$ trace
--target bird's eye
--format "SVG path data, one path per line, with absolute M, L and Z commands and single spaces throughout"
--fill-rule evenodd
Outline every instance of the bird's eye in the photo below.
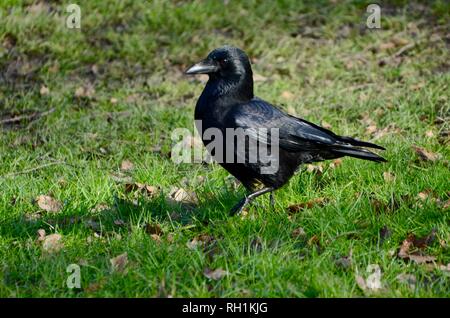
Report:
M 218 61 L 221 66 L 225 65 L 228 61 L 225 57 L 224 59 L 219 59 Z

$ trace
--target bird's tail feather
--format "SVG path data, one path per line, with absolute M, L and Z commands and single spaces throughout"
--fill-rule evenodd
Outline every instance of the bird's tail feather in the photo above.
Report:
M 335 147 L 337 148 L 333 148 L 333 152 L 344 156 L 349 156 L 361 159 L 368 160 L 376 162 L 387 162 L 387 160 L 380 156 L 374 153 L 364 149 L 359 148 L 345 147 Z

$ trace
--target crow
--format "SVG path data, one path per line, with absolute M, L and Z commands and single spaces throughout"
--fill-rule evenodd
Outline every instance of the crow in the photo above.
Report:
M 203 91 L 196 104 L 194 117 L 202 140 L 213 158 L 224 168 L 241 182 L 248 192 L 242 200 L 231 209 L 231 215 L 238 214 L 251 202 L 260 195 L 270 192 L 270 203 L 274 205 L 273 191 L 285 185 L 301 164 L 316 162 L 348 156 L 376 162 L 386 162 L 386 159 L 361 147 L 366 147 L 386 150 L 382 146 L 348 137 L 339 136 L 329 130 L 302 119 L 289 115 L 277 107 L 255 96 L 253 90 L 253 76 L 250 61 L 245 52 L 238 48 L 229 45 L 212 50 L 205 59 L 189 68 L 185 74 L 207 74 L 209 78 Z M 244 150 L 239 151 L 237 146 L 233 143 L 222 141 L 222 145 L 213 149 L 207 147 L 215 138 L 204 136 L 207 129 L 214 129 L 226 135 L 231 129 L 243 129 L 245 133 Z M 268 168 L 268 161 L 257 155 L 255 160 L 248 160 L 255 149 L 250 147 L 250 141 L 255 141 L 260 145 L 269 146 L 269 156 L 277 168 L 264 172 L 262 168 Z M 223 155 L 228 157 L 232 153 L 232 160 L 223 160 Z M 269 130 L 277 133 L 263 134 Z

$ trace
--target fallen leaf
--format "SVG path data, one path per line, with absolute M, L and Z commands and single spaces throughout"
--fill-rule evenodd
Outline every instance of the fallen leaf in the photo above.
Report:
M 95 207 L 94 206 L 91 210 L 92 213 L 96 213 L 105 211 L 110 209 L 110 206 L 108 204 L 104 203 L 99 203 L 101 204 L 97 204 Z
M 437 154 L 424 149 L 424 148 L 416 146 L 412 146 L 416 153 L 419 157 L 420 160 L 425 161 L 429 161 L 433 162 L 441 158 L 440 154 Z
M 313 173 L 317 173 L 315 174 L 321 175 L 323 172 L 323 168 L 322 164 L 315 165 L 311 164 L 307 164 L 307 171 Z
M 88 86 L 82 86 L 77 88 L 74 95 L 77 98 L 91 98 L 94 96 L 95 92 L 94 88 L 90 85 L 86 85 Z
M 215 241 L 214 237 L 208 234 L 201 234 L 196 237 L 195 237 L 190 241 L 186 244 L 189 249 L 195 249 L 198 247 L 204 247 L 208 245 L 210 245 Z
M 61 243 L 62 236 L 59 234 L 54 233 L 56 234 L 51 234 L 45 237 L 42 242 L 42 248 L 45 252 L 50 253 L 55 253 L 61 250 L 64 246 L 62 242 Z
M 202 242 L 201 242 L 195 238 L 190 241 L 186 243 L 186 245 L 189 249 L 193 250 L 197 248 L 198 246 L 202 245 Z
M 396 47 L 395 43 L 391 42 L 385 42 L 387 43 L 382 43 L 379 45 L 379 49 L 382 50 L 388 50 L 392 49 Z
M 55 199 L 50 196 L 45 195 L 41 195 L 36 198 L 36 202 L 39 207 L 44 210 L 48 212 L 56 213 L 61 211 L 62 207 L 62 203 Z
M 292 213 L 296 213 L 302 210 L 311 208 L 317 205 L 318 206 L 322 206 L 326 203 L 326 199 L 321 197 L 317 198 L 316 198 L 307 202 L 291 205 L 288 208 L 289 212 Z
M 431 189 L 427 189 L 423 191 L 418 193 L 417 197 L 421 200 L 424 201 L 428 199 L 432 193 L 432 190 Z
M 198 203 L 198 199 L 196 194 L 194 193 L 196 192 L 189 192 L 185 190 L 182 188 L 173 188 L 168 197 L 168 201 L 174 203 L 179 203 L 196 204 Z
M 383 173 L 383 177 L 386 182 L 391 182 L 395 180 L 395 176 L 391 173 L 387 171 L 386 171 L 384 172 Z
M 335 169 L 336 168 L 342 164 L 342 159 L 336 159 L 332 161 L 329 166 L 331 169 Z
M 434 134 L 432 130 L 428 130 L 428 132 L 427 130 L 425 134 L 426 136 L 426 137 L 430 138 L 434 137 Z
M 417 251 L 417 248 L 424 248 L 431 244 L 435 239 L 436 229 L 433 229 L 428 235 L 422 238 L 418 238 L 413 234 L 409 235 L 402 243 L 397 254 L 398 257 L 405 260 L 410 260 L 418 264 L 424 264 L 434 262 L 436 261 L 436 257 L 432 256 L 425 255 Z M 415 251 L 411 252 L 412 249 L 416 249 Z
M 319 245 L 320 243 L 319 237 L 316 235 L 314 235 L 308 240 L 307 245 L 310 246 L 315 245 Z
M 373 125 L 369 125 L 366 129 L 366 134 L 370 134 L 369 135 L 376 133 L 374 132 L 377 132 L 377 127 L 374 123 Z
M 332 125 L 325 121 L 322 121 L 321 124 L 322 127 L 326 129 L 332 129 Z
M 159 235 L 155 234 L 151 234 L 150 236 L 152 239 L 153 240 L 158 243 L 162 242 L 161 241 L 161 237 Z
M 304 238 L 306 237 L 306 233 L 303 228 L 299 227 L 301 228 L 296 228 L 291 234 L 291 236 L 293 239 Z
M 47 87 L 44 85 L 42 85 L 40 89 L 40 95 L 43 96 L 48 95 L 50 91 L 49 91 L 48 87 Z
M 157 187 L 140 183 L 136 182 L 137 183 L 125 183 L 125 192 L 129 193 L 138 191 L 151 197 L 152 197 L 157 194 L 158 190 L 159 192 L 159 187 Z
M 382 289 L 382 285 L 381 280 L 382 275 L 381 270 L 378 264 L 372 264 L 368 265 L 366 272 L 370 273 L 365 280 L 362 276 L 356 274 L 356 282 L 359 287 L 365 292 L 376 292 Z
M 288 91 L 284 91 L 281 93 L 281 97 L 285 99 L 286 100 L 290 101 L 294 99 L 295 97 L 296 96 L 292 93 Z
M 110 103 L 113 104 L 113 105 L 118 103 L 118 99 L 113 97 L 110 99 Z
M 220 268 L 213 270 L 206 268 L 204 271 L 204 275 L 209 279 L 215 280 L 219 280 L 229 274 L 228 272 Z
M 145 232 L 151 235 L 155 234 L 160 236 L 160 235 L 164 234 L 163 233 L 162 229 L 160 225 L 156 223 L 147 223 L 145 226 Z
M 442 204 L 442 209 L 445 210 L 449 209 L 450 207 L 450 199 L 446 201 Z
M 441 265 L 440 264 L 439 269 L 443 271 L 450 272 L 450 263 L 446 264 L 448 265 Z
M 46 231 L 43 229 L 39 229 L 37 232 L 38 237 L 37 238 L 38 241 L 43 241 L 45 239 L 46 235 Z
M 408 257 L 409 260 L 413 261 L 418 264 L 423 264 L 432 263 L 436 261 L 437 259 L 436 257 L 427 255 L 414 254 L 410 254 Z
M 112 272 L 124 273 L 126 269 L 126 267 L 128 263 L 128 257 L 127 252 L 124 253 L 119 255 L 115 257 L 110 259 L 110 261 L 112 268 Z
M 120 170 L 121 169 L 123 171 L 129 171 L 133 170 L 134 166 L 134 165 L 131 161 L 127 160 L 123 160 L 121 164 Z

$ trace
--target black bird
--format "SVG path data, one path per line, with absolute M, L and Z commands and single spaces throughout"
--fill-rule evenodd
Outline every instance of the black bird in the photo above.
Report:
M 208 128 L 213 128 L 225 134 L 227 128 L 242 128 L 249 134 L 245 149 L 244 154 L 239 153 L 237 147 L 228 143 L 211 152 L 212 157 L 216 159 L 221 151 L 226 155 L 232 153 L 234 161 L 221 160 L 220 164 L 243 184 L 248 191 L 247 195 L 231 210 L 231 214 L 240 213 L 247 204 L 260 195 L 270 192 L 273 206 L 273 191 L 284 185 L 293 175 L 301 164 L 315 162 L 347 156 L 378 162 L 385 162 L 385 159 L 360 147 L 367 147 L 381 149 L 385 149 L 375 144 L 337 135 L 331 131 L 302 119 L 289 115 L 266 101 L 254 96 L 252 69 L 248 56 L 240 49 L 228 45 L 214 50 L 203 60 L 187 70 L 185 74 L 209 74 L 209 79 L 196 105 L 195 112 L 195 120 L 204 144 L 207 148 L 211 140 L 205 138 L 204 133 Z M 278 169 L 269 173 L 262 173 L 262 168 L 267 166 L 267 162 L 258 157 L 256 162 L 247 159 L 251 153 L 249 140 L 253 138 L 262 144 L 266 144 L 270 147 L 278 147 L 278 156 L 275 160 Z M 279 137 L 273 140 L 270 133 L 266 136 L 260 133 L 264 129 L 278 128 Z M 245 156 L 245 160 L 240 162 L 235 158 Z M 197 124 L 201 121 L 201 127 Z

